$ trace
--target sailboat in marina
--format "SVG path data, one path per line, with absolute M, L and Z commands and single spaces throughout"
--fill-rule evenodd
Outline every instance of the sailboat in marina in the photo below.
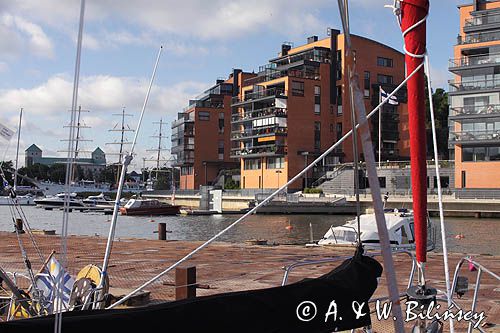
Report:
M 453 294 L 451 286 L 438 298 L 437 292 L 425 278 L 425 268 L 427 248 L 427 229 L 426 194 L 419 186 L 425 183 L 425 159 L 421 155 L 425 148 L 417 147 L 425 131 L 420 118 L 425 117 L 423 105 L 424 96 L 425 21 L 429 5 L 428 0 L 396 1 L 399 6 L 395 12 L 401 14 L 407 52 L 408 77 L 370 113 L 365 112 L 364 97 L 355 80 L 355 64 L 349 39 L 349 19 L 346 1 L 339 0 L 338 4 L 348 48 L 346 53 L 349 64 L 348 76 L 352 102 L 353 128 L 310 164 L 249 211 L 182 258 L 114 303 L 107 304 L 110 281 L 109 260 L 117 226 L 118 204 L 115 205 L 102 266 L 90 265 L 82 269 L 80 276 L 73 284 L 67 308 L 60 308 L 49 312 L 35 310 L 48 308 L 35 295 L 23 295 L 1 269 L 0 277 L 6 278 L 11 289 L 13 302 L 25 310 L 27 319 L 0 322 L 0 332 L 53 332 L 54 328 L 70 332 L 86 332 L 90 329 L 135 332 L 146 327 L 161 327 L 166 324 L 171 331 L 194 332 L 292 332 L 323 333 L 361 328 L 365 332 L 372 332 L 372 320 L 370 315 L 358 315 L 351 310 L 354 304 L 358 304 L 360 313 L 370 314 L 370 306 L 379 299 L 393 301 L 394 332 L 405 332 L 400 303 L 400 297 L 407 297 L 423 306 L 434 300 L 449 302 Z M 263 206 L 310 170 L 351 135 L 356 139 L 359 132 L 365 158 L 375 210 L 374 221 L 380 244 L 380 253 L 365 252 L 364 245 L 360 238 L 362 221 L 359 214 L 352 226 L 356 231 L 356 251 L 349 258 L 331 258 L 298 263 L 302 265 L 341 264 L 319 277 L 288 284 L 285 276 L 282 285 L 273 288 L 225 293 L 191 299 L 136 308 L 119 308 L 130 298 L 187 261 Z M 418 281 L 414 285 L 412 277 L 407 292 L 398 292 L 387 224 L 377 179 L 375 156 L 366 120 L 372 116 L 407 82 L 409 92 L 409 108 L 417 121 L 411 123 L 412 142 L 417 141 L 412 148 L 412 167 L 415 197 L 413 214 L 415 254 L 409 253 L 413 266 L 411 276 L 415 273 Z M 430 322 L 423 318 L 413 325 L 412 332 L 443 332 L 443 323 L 438 320 Z M 130 151 L 123 159 L 116 204 L 120 199 L 127 169 L 132 160 L 138 129 Z M 300 316 L 312 313 L 312 304 L 326 313 L 334 310 L 341 320 L 329 321 L 322 315 L 305 318 Z M 389 296 L 374 297 L 381 274 L 385 273 Z M 137 129 L 141 124 L 161 52 L 160 47 Z M 79 48 L 81 43 L 83 13 L 81 14 Z M 375 258 L 383 257 L 384 269 Z M 81 0 L 83 12 L 85 0 Z M 454 287 L 458 279 L 455 273 Z M 61 288 L 57 288 L 61 300 Z M 429 66 L 425 66 L 428 75 Z M 56 285 L 63 285 L 61 280 Z

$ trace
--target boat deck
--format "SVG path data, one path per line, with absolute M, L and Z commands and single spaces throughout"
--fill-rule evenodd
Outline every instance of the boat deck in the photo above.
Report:
M 280 285 L 283 277 L 283 267 L 298 261 L 322 259 L 337 256 L 353 255 L 353 248 L 311 247 L 289 245 L 267 246 L 227 243 L 214 243 L 189 260 L 186 264 L 196 266 L 197 272 L 197 283 L 204 286 L 196 290 L 198 296 L 224 292 L 273 287 Z M 110 286 L 122 290 L 137 287 L 192 250 L 201 243 L 184 241 L 162 241 L 138 239 L 118 239 L 114 244 L 110 265 Z M 88 263 L 101 264 L 106 242 L 106 238 L 71 236 L 67 238 L 68 246 L 68 263 L 70 272 L 73 276 Z M 497 281 L 483 273 L 480 291 L 478 310 L 485 311 L 488 318 L 484 321 L 500 324 L 500 289 Z M 15 234 L 4 232 L 0 232 L 0 266 L 8 271 L 25 272 Z M 175 292 L 175 278 L 174 273 L 169 274 L 148 288 L 152 301 L 173 300 Z M 429 284 L 441 290 L 445 290 L 442 255 L 430 252 L 426 272 Z M 306 277 L 315 277 L 333 268 L 330 264 L 305 266 L 292 272 L 289 281 L 293 282 Z M 397 254 L 395 258 L 400 293 L 405 290 L 411 262 L 406 254 Z M 53 250 L 59 251 L 60 236 L 36 235 L 37 242 L 42 252 L 47 255 Z M 473 255 L 475 260 L 497 274 L 500 270 L 500 256 Z M 476 273 L 463 269 L 464 275 L 469 277 L 469 291 L 458 302 L 466 308 L 470 308 Z M 21 237 L 36 271 L 43 261 L 37 257 L 26 233 Z M 465 254 L 450 254 L 450 269 L 453 273 L 456 264 Z M 377 296 L 388 294 L 384 278 L 383 277 L 376 292 Z M 374 322 L 374 327 L 377 332 L 388 332 L 383 326 L 387 327 L 393 320 L 382 323 Z M 29 281 L 19 278 L 19 285 L 27 287 Z M 465 324 L 460 323 L 459 328 L 466 328 Z

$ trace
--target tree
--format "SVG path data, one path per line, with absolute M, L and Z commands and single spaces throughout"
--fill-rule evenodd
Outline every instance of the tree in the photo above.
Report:
M 432 98 L 434 109 L 438 154 L 441 159 L 449 159 L 448 140 L 449 131 L 448 124 L 449 107 L 448 98 L 448 94 L 443 88 L 438 88 L 432 93 Z M 427 88 L 426 84 L 426 118 L 427 140 L 427 151 L 430 158 L 434 158 L 433 149 L 432 129 L 430 111 L 430 103 L 428 97 Z
M 14 170 L 12 161 L 4 161 L 2 162 L 1 162 L 3 174 L 5 176 L 5 180 L 11 184 L 12 184 L 13 176 L 13 172 Z

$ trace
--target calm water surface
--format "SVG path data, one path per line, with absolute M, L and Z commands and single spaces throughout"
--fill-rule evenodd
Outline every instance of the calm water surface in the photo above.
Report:
M 250 239 L 267 239 L 270 243 L 291 244 L 303 244 L 309 241 L 311 223 L 314 240 L 321 238 L 331 225 L 340 225 L 353 216 L 329 215 L 252 215 L 220 238 L 221 241 L 240 242 Z M 237 219 L 240 215 L 215 215 L 211 216 L 179 216 L 143 217 L 119 216 L 116 238 L 143 238 L 156 239 L 157 222 L 165 222 L 169 231 L 168 239 L 183 240 L 206 240 L 224 228 Z M 500 255 L 500 245 L 499 238 L 500 219 L 446 218 L 446 228 L 449 251 L 456 252 Z M 107 237 L 111 216 L 95 213 L 88 213 L 72 212 L 69 218 L 69 234 L 78 235 L 93 235 L 97 234 L 103 237 Z M 59 233 L 61 228 L 62 212 L 57 210 L 49 211 L 34 207 L 22 207 L 33 229 L 54 229 Z M 8 206 L 0 206 L 0 231 L 13 231 L 10 212 Z M 433 218 L 433 222 L 438 228 L 438 235 L 440 235 L 438 218 Z M 466 238 L 458 240 L 454 236 L 460 233 Z M 440 237 L 437 250 L 440 251 Z

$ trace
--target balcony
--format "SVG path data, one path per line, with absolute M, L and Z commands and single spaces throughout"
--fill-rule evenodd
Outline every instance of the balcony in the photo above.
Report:
M 222 99 L 220 100 L 213 100 L 209 99 L 207 100 L 194 100 L 190 101 L 189 105 L 183 109 L 183 111 L 187 111 L 191 109 L 196 107 L 203 108 L 215 108 L 219 109 L 224 108 L 224 104 Z
M 471 56 L 466 56 L 459 58 L 449 60 L 449 71 L 455 71 L 464 69 L 468 69 L 484 67 L 488 67 L 500 64 L 500 53 L 494 53 L 492 54 L 477 55 Z
M 244 86 L 248 86 L 270 81 L 273 80 L 284 77 L 290 77 L 316 80 L 320 80 L 319 69 L 315 71 L 309 71 L 305 69 L 298 69 L 280 70 L 268 68 L 263 73 L 259 73 L 259 75 L 255 77 L 244 80 Z
M 490 143 L 500 143 L 500 130 L 486 130 L 484 131 L 471 131 L 451 132 L 449 141 L 453 144 L 472 144 L 477 143 L 481 144 Z
M 278 144 L 273 143 L 273 144 L 264 145 L 248 147 L 241 149 L 240 148 L 232 149 L 231 154 L 231 158 L 248 158 L 252 157 L 273 156 L 282 156 L 286 154 L 286 150 L 284 145 Z
M 464 120 L 476 119 L 481 118 L 487 118 L 500 117 L 500 104 L 494 105 L 475 106 L 455 107 L 450 107 L 451 112 L 449 118 L 451 120 L 457 121 Z
M 457 40 L 457 44 L 460 45 L 472 44 L 479 43 L 496 41 L 500 40 L 500 31 L 493 31 L 491 32 L 484 32 L 468 34 L 467 33 L 465 37 L 459 36 L 458 36 Z
M 287 117 L 287 110 L 285 109 L 273 107 L 268 107 L 270 108 L 265 108 L 254 110 L 241 114 L 233 115 L 231 119 L 232 123 L 239 123 L 248 122 L 256 119 L 265 118 L 270 116 L 281 117 Z
M 183 131 L 173 132 L 171 136 L 171 141 L 175 141 L 181 138 L 188 137 L 192 137 L 196 134 L 194 134 L 194 130 L 185 130 Z
M 231 140 L 233 141 L 244 140 L 262 137 L 270 136 L 283 135 L 287 135 L 287 127 L 282 127 L 274 125 L 273 126 L 254 129 L 234 131 L 231 134 Z
M 464 26 L 464 32 L 470 32 L 487 29 L 495 28 L 500 27 L 500 14 L 486 14 L 484 15 L 475 16 L 471 18 L 466 20 Z
M 172 129 L 178 127 L 183 124 L 186 123 L 190 123 L 194 122 L 194 116 L 195 116 L 194 112 L 189 112 L 191 113 L 179 113 L 178 116 L 179 117 L 178 119 L 173 121 L 171 125 L 171 127 Z
M 246 93 L 243 98 L 239 96 L 232 97 L 232 107 L 237 106 L 252 102 L 259 101 L 272 98 L 281 97 L 287 97 L 287 91 L 283 88 L 270 88 L 250 93 Z
M 182 151 L 191 150 L 191 151 L 194 150 L 194 144 L 182 144 L 178 145 L 175 146 L 173 144 L 171 148 L 171 153 L 177 153 Z
M 500 78 L 495 79 L 494 78 L 488 79 L 476 81 L 463 81 L 449 80 L 449 92 L 452 93 L 462 92 L 464 93 L 481 91 L 482 90 L 489 90 L 500 89 Z

